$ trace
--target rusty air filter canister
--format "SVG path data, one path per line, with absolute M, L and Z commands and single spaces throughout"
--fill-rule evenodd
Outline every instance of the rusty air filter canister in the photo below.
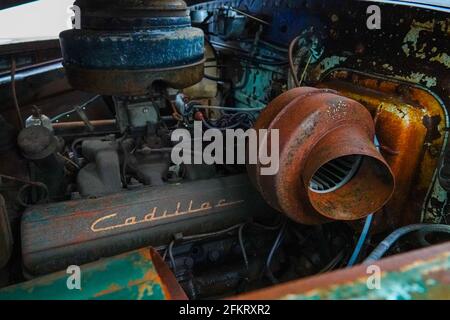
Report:
M 373 119 L 365 107 L 353 100 L 341 96 L 331 90 L 302 87 L 290 90 L 273 100 L 262 113 L 255 126 L 257 130 L 262 129 L 279 129 L 279 172 L 274 175 L 261 175 L 261 164 L 247 166 L 252 181 L 268 203 L 273 207 L 289 216 L 294 221 L 307 224 L 317 224 L 335 220 L 358 220 L 382 208 L 392 195 L 394 188 L 394 177 L 388 165 L 374 144 L 375 132 Z
M 118 96 L 147 95 L 155 82 L 161 82 L 173 88 L 186 88 L 202 80 L 204 69 L 204 35 L 201 29 L 192 28 L 188 8 L 182 0 L 77 0 L 75 4 L 79 10 L 80 27 L 60 33 L 60 39 L 65 69 L 70 83 L 76 89 L 101 94 Z

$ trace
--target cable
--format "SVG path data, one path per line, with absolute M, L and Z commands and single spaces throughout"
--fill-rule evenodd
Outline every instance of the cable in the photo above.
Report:
M 193 108 L 207 109 L 218 110 L 230 111 L 245 112 L 249 112 L 260 111 L 264 109 L 266 107 L 252 108 L 237 108 L 229 107 L 213 106 L 196 104 Z
M 245 228 L 245 224 L 242 224 L 238 231 L 238 236 L 239 242 L 243 257 L 246 267 L 247 270 L 249 270 L 249 263 L 248 258 L 244 244 L 243 235 L 243 229 Z
M 56 155 L 65 161 L 70 164 L 74 167 L 79 170 L 80 168 L 80 166 L 73 161 L 71 160 L 67 157 L 58 152 L 57 151 Z
M 90 104 L 96 100 L 100 97 L 100 95 L 96 95 L 88 100 L 82 104 L 70 110 L 60 114 L 52 118 L 51 121 L 52 123 L 57 121 L 61 118 L 69 115 L 73 113 L 77 112 L 77 110 L 80 110 L 86 107 Z
M 267 226 L 259 223 L 253 222 L 252 221 L 252 225 L 259 228 L 266 230 L 271 231 L 279 230 L 282 225 L 282 223 L 277 224 L 279 225 L 273 226 Z
M 226 113 L 222 115 L 222 117 L 214 121 L 208 121 L 203 119 L 203 124 L 206 128 L 211 129 L 217 129 L 221 130 L 234 129 L 238 127 L 249 128 L 253 127 L 254 123 L 256 119 L 254 115 L 246 112 L 239 112 L 234 114 L 228 114 Z
M 417 231 L 431 232 L 450 233 L 450 225 L 424 224 L 414 224 L 412 225 L 406 226 L 396 230 L 392 233 L 379 244 L 368 257 L 364 260 L 364 264 L 369 264 L 382 258 L 384 255 L 400 238 L 409 233 Z
M 281 244 L 283 239 L 287 224 L 287 219 L 285 219 L 280 230 L 272 247 L 267 259 L 266 264 L 266 269 L 265 267 L 266 274 L 273 284 L 277 284 L 279 281 L 276 279 L 271 270 L 271 265 L 273 257 L 275 253 Z
M 348 263 L 347 267 L 351 267 L 356 263 L 361 252 L 363 246 L 367 238 L 373 218 L 373 214 L 370 214 L 366 219 L 363 229 L 356 246 L 354 251 Z
M 23 117 L 22 117 L 18 101 L 16 89 L 16 83 L 15 79 L 16 71 L 16 61 L 14 57 L 12 57 L 11 60 L 11 91 L 15 108 L 17 113 L 18 119 L 20 124 L 20 128 L 23 129 L 24 128 L 24 124 Z
M 333 259 L 322 269 L 317 273 L 319 274 L 324 273 L 330 271 L 334 269 L 345 256 L 345 250 L 343 250 L 339 252 L 337 256 Z
M 270 23 L 266 21 L 254 16 L 243 11 L 237 9 L 230 6 L 224 6 L 225 9 L 226 7 L 229 11 L 230 10 L 234 11 L 240 14 L 256 21 L 262 24 L 269 26 L 271 25 Z
M 239 47 L 235 47 L 227 45 L 227 44 L 215 41 L 210 41 L 211 45 L 214 47 L 220 47 L 228 49 L 236 52 L 236 57 L 259 64 L 270 66 L 284 66 L 289 64 L 289 61 L 285 60 L 273 61 L 275 60 L 269 60 L 267 59 L 272 59 L 274 57 L 270 57 L 266 58 L 261 56 L 255 57 L 250 55 L 252 54 L 248 51 Z
M 175 243 L 175 241 L 172 241 L 169 246 L 169 256 L 173 267 L 173 271 L 175 275 L 177 273 L 176 264 L 173 254 L 173 247 Z
M 249 262 L 247 253 L 244 245 L 243 236 L 243 231 L 247 223 L 240 223 L 242 224 L 235 225 L 229 228 L 222 230 L 214 232 L 189 236 L 183 236 L 176 240 L 180 242 L 189 241 L 202 240 L 211 237 L 222 235 L 238 229 L 238 236 L 239 242 L 244 260 L 247 270 L 249 269 Z M 168 255 L 171 263 L 174 267 L 174 273 L 176 273 L 175 260 L 173 254 L 173 248 L 175 244 L 175 240 L 173 240 L 165 249 L 162 259 L 165 261 Z M 267 226 L 253 222 L 249 223 L 251 225 L 268 230 L 277 230 L 283 227 L 283 223 L 277 226 Z M 276 248 L 272 251 L 275 252 Z M 272 258 L 270 255 L 270 261 Z
M 3 174 L 0 174 L 0 178 L 3 178 L 9 180 L 18 182 L 29 185 L 38 186 L 38 187 L 42 185 L 44 183 L 39 182 L 31 181 L 24 179 L 11 176 Z
M 49 192 L 48 188 L 44 183 L 32 181 L 7 175 L 1 174 L 0 173 L 0 178 L 1 178 L 22 183 L 25 185 L 19 189 L 16 200 L 18 201 L 18 203 L 24 207 L 28 207 L 30 205 L 26 203 L 25 203 L 22 197 L 22 193 L 27 189 L 34 186 L 34 187 L 38 187 L 44 191 L 44 193 L 41 198 L 38 202 L 43 201 L 47 201 L 49 197 Z
M 207 238 L 224 234 L 235 230 L 241 227 L 244 224 L 239 224 L 229 228 L 215 232 L 208 233 L 204 234 L 200 234 L 191 236 L 185 236 L 180 240 L 188 241 L 193 240 L 197 240 Z
M 300 83 L 295 69 L 293 58 L 293 51 L 296 44 L 300 39 L 303 36 L 299 35 L 301 36 L 298 36 L 292 40 L 289 46 L 288 53 L 288 59 L 290 71 L 293 77 L 294 82 L 296 86 L 296 87 L 300 87 Z
M 313 55 L 311 54 L 309 57 L 309 58 L 303 71 L 301 78 L 299 82 L 300 87 L 301 86 L 305 78 L 307 71 L 312 59 Z

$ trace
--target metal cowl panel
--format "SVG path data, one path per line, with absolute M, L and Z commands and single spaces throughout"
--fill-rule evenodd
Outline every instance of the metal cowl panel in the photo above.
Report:
M 374 144 L 375 130 L 373 121 L 370 114 L 365 107 L 353 100 L 338 95 L 335 91 L 331 90 L 302 87 L 288 91 L 272 101 L 262 113 L 255 125 L 255 129 L 279 129 L 279 146 L 280 150 L 279 171 L 274 175 L 261 175 L 262 164 L 248 166 L 248 171 L 252 181 L 268 203 L 277 210 L 283 212 L 296 222 L 308 224 L 316 224 L 336 220 L 358 220 L 382 208 L 392 195 L 395 183 L 393 175 L 388 165 Z
M 79 0 L 74 3 L 81 9 L 81 29 L 66 30 L 60 34 L 60 39 L 65 68 L 71 85 L 80 90 L 109 95 L 146 95 L 154 82 L 161 82 L 175 88 L 186 88 L 202 80 L 204 71 L 204 35 L 202 30 L 192 27 L 187 7 L 183 1 L 136 1 L 130 0 L 98 1 L 87 1 Z

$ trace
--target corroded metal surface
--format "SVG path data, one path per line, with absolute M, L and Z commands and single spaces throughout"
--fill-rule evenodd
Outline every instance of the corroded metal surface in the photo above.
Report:
M 191 26 L 190 19 L 186 5 L 183 1 L 107 1 L 76 1 L 81 11 L 81 28 L 63 31 L 60 35 L 61 47 L 68 79 L 73 87 L 86 91 L 109 95 L 143 95 L 148 94 L 154 82 L 164 82 L 175 88 L 189 87 L 202 79 L 204 58 L 204 36 L 202 30 Z
M 381 300 L 405 300 L 438 299 L 446 300 L 450 299 L 450 243 L 424 249 L 392 257 L 379 261 L 375 267 L 362 265 L 357 267 L 280 285 L 272 288 L 238 296 L 232 299 L 254 300 L 277 299 L 302 300 L 317 300 L 321 299 L 336 300 L 358 299 Z M 379 271 L 380 281 L 378 287 L 374 281 L 374 270 Z
M 174 276 L 154 249 L 148 248 L 128 253 L 86 265 L 80 267 L 80 290 L 73 289 L 69 290 L 67 285 L 70 275 L 65 271 L 53 274 L 0 290 L 0 300 L 101 300 L 105 299 L 112 300 L 175 300 L 188 299 L 178 284 Z
M 370 111 L 376 122 L 376 133 L 381 151 L 392 170 L 395 177 L 396 187 L 392 198 L 387 204 L 384 210 L 375 216 L 374 223 L 375 230 L 380 231 L 384 229 L 418 222 L 423 219 L 428 222 L 438 222 L 439 214 L 438 210 L 428 207 L 422 214 L 424 201 L 430 202 L 429 197 L 435 197 L 429 191 L 434 182 L 435 173 L 444 144 L 447 124 L 445 111 L 439 101 L 430 93 L 418 87 L 404 83 L 370 76 L 347 70 L 341 70 L 330 73 L 318 86 L 336 90 L 341 94 L 357 101 L 364 105 Z
M 180 89 L 193 85 L 202 80 L 204 71 L 204 58 L 197 63 L 171 68 L 154 69 L 132 70 L 109 70 L 87 69 L 64 65 L 71 84 L 76 89 L 108 95 L 114 94 L 127 95 L 145 95 L 150 92 L 151 84 L 161 81 L 174 88 Z M 109 82 L 104 80 L 109 78 Z
M 421 220 L 425 222 L 443 222 L 449 219 L 447 193 L 439 184 L 437 177 L 439 167 L 438 160 L 448 139 L 448 132 L 445 128 L 449 127 L 448 108 L 450 104 L 450 52 L 450 27 L 448 13 L 387 4 L 378 4 L 382 14 L 382 28 L 374 31 L 367 28 L 367 3 L 363 1 L 324 0 L 308 1 L 288 0 L 284 1 L 270 0 L 261 2 L 249 0 L 228 2 L 232 5 L 245 7 L 252 15 L 263 16 L 273 25 L 261 39 L 287 47 L 294 38 L 300 35 L 299 53 L 310 49 L 311 58 L 308 64 L 309 55 L 298 56 L 298 76 L 304 75 L 303 84 L 314 87 L 324 82 L 330 82 L 329 74 L 337 70 L 351 71 L 348 82 L 357 70 L 373 80 L 368 81 L 357 78 L 354 88 L 346 88 L 340 92 L 345 96 L 347 91 L 351 91 L 350 97 L 368 107 L 374 117 L 378 106 L 382 106 L 377 125 L 377 134 L 383 134 L 382 143 L 388 147 L 392 144 L 400 154 L 388 154 L 389 150 L 382 151 L 398 180 L 396 190 L 385 211 L 388 216 L 376 215 L 391 227 Z M 264 103 L 281 93 L 275 89 L 281 87 L 275 75 L 288 72 L 280 66 L 264 85 L 267 95 L 259 95 L 248 103 L 256 106 Z M 196 5 L 197 10 L 205 9 L 212 10 L 221 6 L 217 1 Z M 243 94 L 238 90 L 236 97 Z
M 216 231 L 244 222 L 256 217 L 270 215 L 270 209 L 253 189 L 244 174 L 231 177 L 183 183 L 121 193 L 96 199 L 88 199 L 57 203 L 32 207 L 23 214 L 21 228 L 23 264 L 28 273 L 36 276 L 61 270 L 72 264 L 84 264 L 102 257 L 111 256 L 148 245 L 156 247 L 169 244 L 177 234 L 191 235 Z
M 360 104 L 353 100 L 340 96 L 329 90 L 309 88 L 298 88 L 287 92 L 275 99 L 263 112 L 255 125 L 256 129 L 279 130 L 280 142 L 280 171 L 275 175 L 264 175 L 260 173 L 261 165 L 249 166 L 248 170 L 253 182 L 271 206 L 285 213 L 292 219 L 298 222 L 312 224 L 333 220 L 358 220 L 380 209 L 389 200 L 394 188 L 394 178 L 389 167 L 373 143 L 375 132 L 374 123 L 368 111 Z M 311 187 L 311 182 L 326 165 L 349 156 L 360 156 L 361 160 L 353 176 L 328 192 L 319 192 Z M 272 146 L 268 145 L 268 151 Z

